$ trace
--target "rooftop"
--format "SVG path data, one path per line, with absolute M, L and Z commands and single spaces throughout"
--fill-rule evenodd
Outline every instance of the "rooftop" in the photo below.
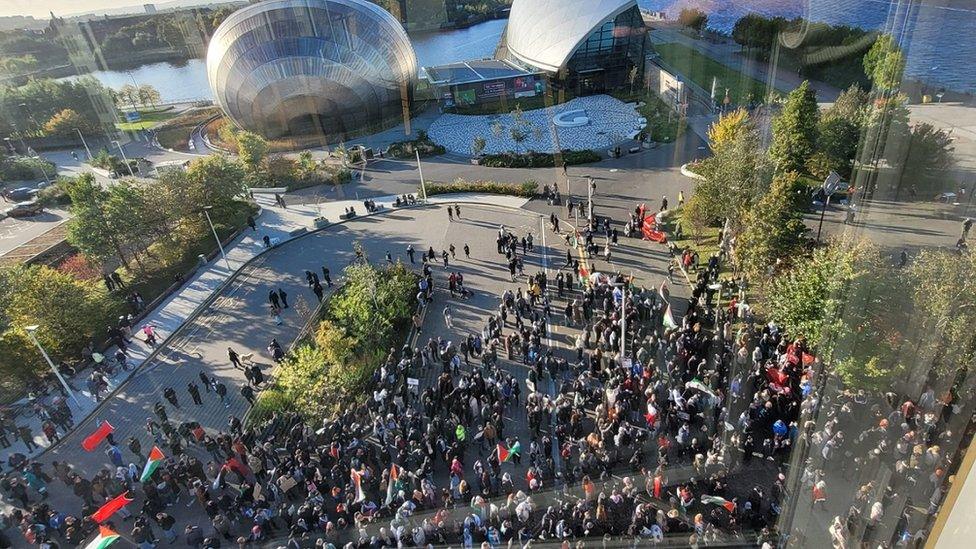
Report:
M 424 72 L 431 84 L 440 85 L 454 85 L 526 75 L 535 74 L 507 61 L 492 59 L 475 60 L 430 67 L 424 67 Z

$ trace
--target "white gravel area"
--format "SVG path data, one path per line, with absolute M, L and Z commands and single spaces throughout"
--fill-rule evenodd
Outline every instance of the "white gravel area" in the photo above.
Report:
M 557 106 L 524 112 L 523 117 L 527 124 L 528 136 L 518 147 L 519 152 L 530 150 L 541 152 L 553 152 L 556 148 L 554 144 L 554 133 L 558 132 L 559 149 L 567 150 L 605 149 L 616 143 L 633 137 L 639 130 L 638 120 L 640 116 L 636 110 L 635 104 L 628 104 L 607 95 L 597 95 L 578 98 Z M 491 154 L 517 150 L 510 134 L 514 121 L 510 114 L 494 115 L 471 115 L 443 114 L 431 124 L 428 134 L 431 139 L 452 152 L 471 155 L 473 142 L 476 137 L 482 137 L 487 141 L 484 153 Z M 558 128 L 552 124 L 552 117 L 560 113 L 575 110 L 583 110 L 590 122 L 583 126 L 571 128 Z

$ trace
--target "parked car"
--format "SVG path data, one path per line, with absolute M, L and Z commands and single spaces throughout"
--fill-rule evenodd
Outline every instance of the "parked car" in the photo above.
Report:
M 36 199 L 17 203 L 3 211 L 6 217 L 16 218 L 31 217 L 42 213 L 44 209 L 43 205 Z
M 6 189 L 2 192 L 4 199 L 10 202 L 22 202 L 31 200 L 36 194 L 37 190 L 30 187 L 20 187 L 12 189 Z

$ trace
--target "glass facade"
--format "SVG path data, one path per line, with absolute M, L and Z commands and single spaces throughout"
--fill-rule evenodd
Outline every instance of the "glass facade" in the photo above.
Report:
M 575 90 L 582 95 L 606 91 L 641 82 L 643 74 L 643 61 L 645 52 L 646 32 L 640 10 L 636 5 L 594 30 L 572 56 L 567 64 L 568 74 L 564 85 Z
M 386 11 L 369 2 L 357 0 L 279 0 L 257 4 L 234 13 L 215 32 L 209 48 L 207 60 L 209 80 L 218 103 L 239 126 L 270 137 L 317 134 L 340 140 L 401 114 L 404 100 L 409 101 L 417 71 L 417 61 L 409 40 L 399 23 Z

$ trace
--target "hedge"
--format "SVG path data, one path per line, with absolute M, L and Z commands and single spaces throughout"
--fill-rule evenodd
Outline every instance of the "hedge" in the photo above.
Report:
M 421 157 L 425 157 L 441 155 L 446 153 L 446 148 L 434 142 L 430 139 L 425 131 L 419 130 L 417 139 L 392 143 L 387 150 L 387 154 L 393 158 L 402 159 L 414 158 L 418 150 Z
M 524 154 L 516 154 L 512 152 L 486 155 L 479 160 L 479 164 L 486 167 L 507 168 L 530 168 L 555 167 L 555 159 L 553 153 L 542 153 L 531 151 Z M 603 159 L 598 152 L 591 150 L 563 150 L 561 154 L 565 165 L 574 165 L 598 162 Z
M 31 181 L 44 178 L 44 170 L 46 170 L 49 178 L 57 175 L 56 167 L 54 163 L 37 157 L 6 157 L 0 163 L 0 178 L 4 181 Z
M 507 195 L 529 198 L 537 197 L 538 191 L 538 185 L 535 181 L 527 180 L 522 183 L 504 183 L 492 181 L 478 181 L 470 182 L 459 178 L 449 183 L 444 182 L 426 183 L 426 195 L 431 196 L 443 194 L 468 193 L 477 193 Z

